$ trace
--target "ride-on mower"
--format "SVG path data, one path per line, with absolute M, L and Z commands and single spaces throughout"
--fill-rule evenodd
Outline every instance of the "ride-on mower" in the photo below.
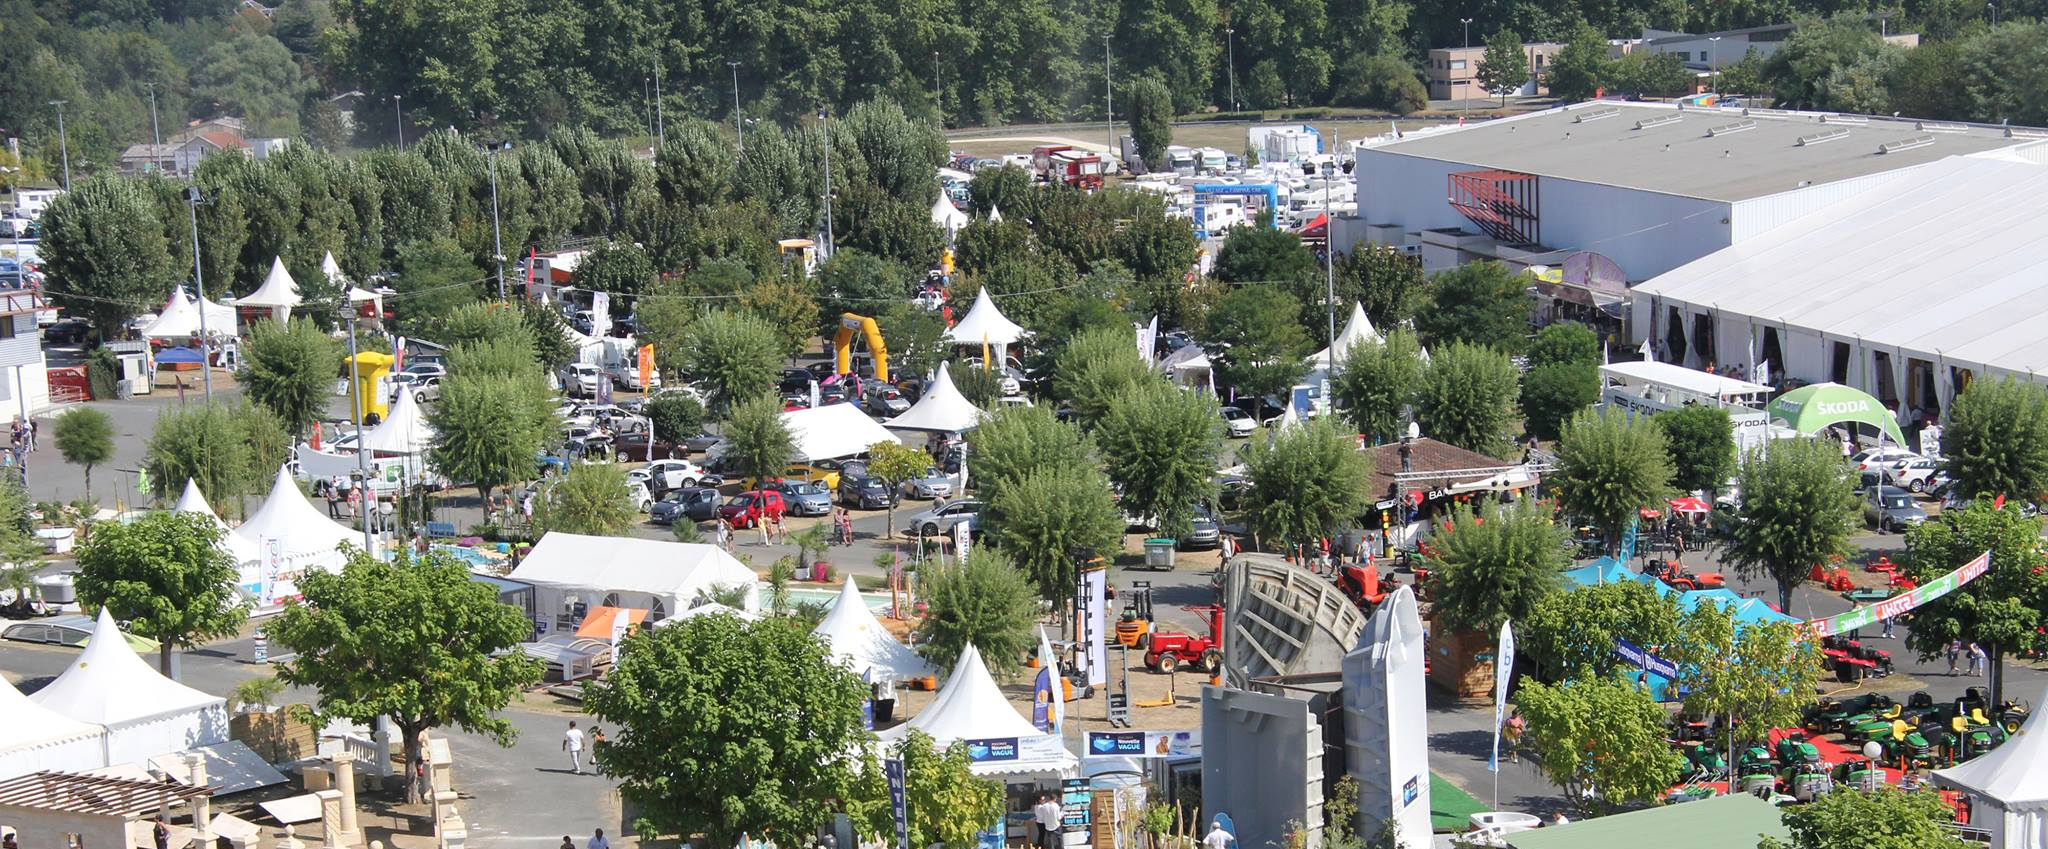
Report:
M 1676 590 L 1685 591 L 1724 588 L 1726 584 L 1725 575 L 1717 572 L 1703 572 L 1695 573 L 1687 570 L 1675 560 L 1650 560 L 1644 572 L 1648 575 L 1662 581 Z
M 1153 626 L 1152 588 L 1149 581 L 1136 581 L 1128 592 L 1128 599 L 1115 627 L 1115 637 L 1117 644 L 1127 648 L 1143 651 L 1149 647 Z
M 1341 566 L 1337 580 L 1338 587 L 1363 610 L 1369 611 L 1398 587 L 1398 583 L 1391 575 L 1380 576 L 1375 565 L 1363 564 Z
M 1145 656 L 1146 666 L 1154 672 L 1171 674 L 1177 671 L 1181 664 L 1192 661 L 1204 672 L 1212 674 L 1220 671 L 1222 662 L 1221 636 L 1224 608 L 1218 605 L 1183 606 L 1187 611 L 1203 615 L 1209 624 L 1209 635 L 1205 637 L 1154 629 Z

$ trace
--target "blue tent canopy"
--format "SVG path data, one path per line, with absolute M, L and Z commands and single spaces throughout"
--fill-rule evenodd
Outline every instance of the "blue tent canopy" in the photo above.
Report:
M 197 348 L 181 347 L 166 347 L 158 351 L 155 356 L 156 362 L 160 364 L 199 364 L 203 362 L 203 355 Z
M 1588 565 L 1564 572 L 1566 579 L 1579 586 L 1588 586 L 1605 583 L 1618 583 L 1630 581 L 1641 583 L 1656 591 L 1660 596 L 1672 594 L 1673 590 L 1661 581 L 1635 572 L 1611 557 L 1603 557 Z

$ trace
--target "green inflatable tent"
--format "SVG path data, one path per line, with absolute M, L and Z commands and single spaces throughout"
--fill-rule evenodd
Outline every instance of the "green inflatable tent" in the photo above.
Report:
M 1769 403 L 1766 410 L 1773 421 L 1779 422 L 1803 435 L 1812 435 L 1831 425 L 1848 422 L 1872 425 L 1880 429 L 1894 445 L 1905 446 L 1906 442 L 1891 412 L 1873 396 L 1851 387 L 1834 383 L 1821 383 L 1801 387 L 1785 393 Z

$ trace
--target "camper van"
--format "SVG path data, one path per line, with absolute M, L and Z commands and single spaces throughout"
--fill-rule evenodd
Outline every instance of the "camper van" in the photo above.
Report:
M 1175 145 L 1167 147 L 1167 160 L 1168 168 L 1174 173 L 1184 176 L 1196 176 L 1199 161 L 1197 152 L 1193 149 L 1188 147 Z
M 1197 152 L 1199 156 L 1198 165 L 1199 172 L 1205 174 L 1223 174 L 1228 168 L 1228 157 L 1222 149 L 1213 147 L 1202 147 Z

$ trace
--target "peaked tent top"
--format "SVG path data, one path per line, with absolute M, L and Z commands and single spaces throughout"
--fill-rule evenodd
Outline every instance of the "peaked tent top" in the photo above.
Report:
M 290 473 L 288 465 L 280 468 L 270 493 L 264 502 L 234 533 L 260 546 L 264 539 L 283 540 L 286 558 L 325 556 L 331 555 L 337 564 L 343 557 L 336 552 L 337 545 L 348 543 L 360 547 L 361 539 L 358 533 L 330 519 L 309 502 Z
M 173 291 L 157 319 L 141 331 L 145 338 L 168 339 L 195 336 L 201 334 L 200 307 L 179 287 Z M 205 305 L 206 330 L 215 335 L 235 335 L 235 315 L 231 308 L 208 301 Z
M 1339 363 L 1345 360 L 1352 346 L 1365 342 L 1382 343 L 1384 338 L 1377 332 L 1360 304 L 1355 302 L 1351 315 L 1336 340 L 1329 346 L 1308 358 L 1313 364 L 1321 364 L 1332 359 Z
M 978 650 L 970 644 L 960 658 L 932 703 L 905 724 L 879 734 L 885 740 L 899 738 L 913 728 L 933 737 L 936 745 L 943 747 L 956 740 L 1044 736 L 1008 702 L 986 667 Z M 1070 754 L 1068 766 L 1074 765 Z
M 937 675 L 936 669 L 886 630 L 860 595 L 849 574 L 833 607 L 814 629 L 813 634 L 822 638 L 835 656 L 855 674 L 865 677 L 871 672 L 900 680 L 911 679 Z
M 168 679 L 143 661 L 129 645 L 107 609 L 101 608 L 92 638 L 68 669 L 49 685 L 28 698 L 35 703 L 72 720 L 110 726 L 186 712 L 198 708 L 224 704 L 224 700 Z
M 232 528 L 214 512 L 194 481 L 188 478 L 186 486 L 174 508 L 175 512 L 203 515 L 212 520 L 223 532 L 219 542 L 220 547 L 226 550 L 239 562 L 250 562 L 259 558 L 260 553 L 255 543 L 234 533 Z
M 980 344 L 984 342 L 1007 345 L 1018 341 L 1024 333 L 1024 328 L 1002 315 L 985 287 L 978 292 L 974 303 L 966 315 L 948 331 L 948 339 L 956 344 Z
M 297 285 L 286 268 L 280 257 L 273 257 L 273 264 L 262 285 L 255 291 L 237 301 L 238 306 L 288 308 L 299 306 L 303 301 Z
M 0 678 L 0 752 L 33 747 L 103 734 L 102 728 L 67 716 L 37 703 L 21 693 L 4 678 Z
M 950 234 L 959 230 L 969 222 L 968 217 L 955 206 L 942 190 L 931 208 L 931 222 Z
M 947 363 L 940 363 L 936 377 L 918 402 L 903 413 L 885 422 L 883 426 L 893 429 L 957 432 L 973 428 L 983 413 L 961 394 L 950 376 Z
M 363 439 L 364 445 L 373 452 L 404 454 L 418 454 L 428 451 L 436 432 L 420 412 L 418 404 L 411 391 L 402 391 L 389 407 L 386 418 L 367 432 Z

